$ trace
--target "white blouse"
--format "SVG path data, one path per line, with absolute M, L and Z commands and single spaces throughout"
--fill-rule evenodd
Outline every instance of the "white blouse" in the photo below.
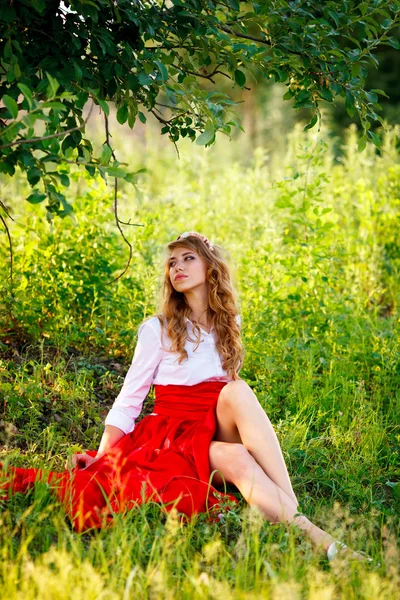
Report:
M 174 384 L 191 386 L 207 380 L 231 381 L 222 367 L 220 357 L 215 345 L 214 327 L 208 333 L 201 328 L 201 342 L 195 351 L 196 341 L 187 340 L 185 346 L 189 358 L 178 365 L 179 353 L 166 351 L 170 345 L 170 341 L 165 331 L 163 339 L 164 347 L 161 338 L 161 324 L 156 316 L 141 324 L 138 334 L 138 340 L 131 365 L 125 378 L 122 388 L 106 418 L 105 425 L 112 425 L 122 430 L 125 434 L 134 430 L 135 420 L 139 415 L 144 401 L 152 384 L 166 385 Z M 196 334 L 191 335 L 193 328 L 192 322 L 186 318 L 190 338 L 196 340 Z M 236 318 L 240 324 L 240 315 Z

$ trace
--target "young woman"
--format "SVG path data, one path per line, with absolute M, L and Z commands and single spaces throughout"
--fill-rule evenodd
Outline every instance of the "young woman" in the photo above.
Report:
M 233 483 L 251 506 L 257 507 L 268 521 L 293 523 L 306 531 L 315 545 L 324 548 L 330 560 L 339 552 L 355 558 L 363 559 L 363 554 L 353 552 L 298 512 L 298 506 L 278 440 L 271 423 L 250 387 L 238 375 L 244 359 L 240 336 L 240 321 L 229 269 L 219 248 L 198 232 L 186 232 L 168 245 L 163 286 L 163 301 L 160 313 L 142 323 L 132 363 L 121 390 L 105 421 L 105 428 L 98 450 L 74 455 L 72 471 L 46 474 L 34 469 L 11 469 L 13 490 L 22 491 L 44 476 L 64 504 L 78 531 L 101 526 L 112 520 L 112 516 L 150 498 L 187 516 L 210 509 L 219 509 L 224 500 L 236 502 L 236 497 L 217 491 L 224 481 Z M 134 425 L 152 383 L 155 389 L 156 400 L 153 413 Z

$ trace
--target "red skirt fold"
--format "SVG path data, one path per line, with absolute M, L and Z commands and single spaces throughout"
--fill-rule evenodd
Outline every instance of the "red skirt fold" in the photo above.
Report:
M 46 481 L 57 498 L 61 501 L 75 528 L 79 532 L 92 528 L 99 528 L 112 521 L 113 515 L 149 501 L 160 503 L 168 510 L 175 507 L 178 512 L 187 517 L 210 510 L 219 510 L 222 502 L 238 502 L 234 496 L 217 491 L 210 483 L 209 448 L 216 429 L 215 410 L 219 394 L 226 382 L 216 381 L 206 381 L 193 386 L 169 385 L 165 386 L 155 385 L 156 400 L 153 414 L 143 418 L 131 433 L 127 434 L 103 457 L 85 469 L 74 468 L 60 473 L 10 467 L 2 473 L 2 490 L 11 489 L 15 492 L 24 492 L 40 480 Z

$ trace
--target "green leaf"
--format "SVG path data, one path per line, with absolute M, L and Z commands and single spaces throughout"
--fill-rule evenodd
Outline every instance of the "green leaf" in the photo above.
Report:
M 145 124 L 147 120 L 146 116 L 140 111 L 138 113 L 139 119 L 141 122 Z
M 394 37 L 390 37 L 388 38 L 386 43 L 391 46 L 397 50 L 399 50 L 400 48 L 400 43 L 398 39 Z
M 46 102 L 42 104 L 43 108 L 48 108 L 52 109 L 57 112 L 60 111 L 66 111 L 68 110 L 68 106 L 60 102 L 56 101 L 49 101 L 51 102 Z
M 38 204 L 42 202 L 42 201 L 46 199 L 46 194 L 39 192 L 39 190 L 35 189 L 29 197 L 28 195 L 27 201 L 32 204 Z
M 126 172 L 122 169 L 117 167 L 108 167 L 103 170 L 109 175 L 116 178 L 121 177 L 123 177 L 122 178 L 126 176 Z
M 284 70 L 278 67 L 275 67 L 271 72 L 274 76 L 275 77 L 275 81 L 284 82 L 287 80 L 288 76 L 287 72 Z
M 109 163 L 110 159 L 112 156 L 112 151 L 111 147 L 107 144 L 104 144 L 102 148 L 102 153 L 99 160 L 101 165 L 106 165 Z
M 32 128 L 34 125 L 36 121 L 36 120 L 42 118 L 36 112 L 36 114 L 28 112 L 23 118 L 22 120 L 25 125 L 30 128 Z
M 154 62 L 157 66 L 162 80 L 162 84 L 166 83 L 169 77 L 168 71 L 163 62 L 159 61 L 160 60 L 155 60 Z
M 152 84 L 154 80 L 150 75 L 144 72 L 141 72 L 138 77 L 138 79 L 139 83 L 143 86 Z
M 46 7 L 46 3 L 45 0 L 31 0 L 31 4 L 36 11 L 40 14 L 44 14 L 42 13 L 44 12 Z
M 129 112 L 128 119 L 128 124 L 131 129 L 133 128 L 136 120 L 136 114 L 130 110 Z
M 4 173 L 8 175 L 13 176 L 15 173 L 15 169 L 14 165 L 7 161 L 3 159 L 0 162 L 0 173 Z
M 381 140 L 379 135 L 378 135 L 374 132 L 369 130 L 367 133 L 368 137 L 369 136 L 376 147 L 379 148 L 381 147 Z
M 304 131 L 308 130 L 314 127 L 318 120 L 318 114 L 316 113 L 308 124 L 304 127 Z
M 70 183 L 70 180 L 68 176 L 64 173 L 58 173 L 58 175 L 63 186 L 65 187 L 69 187 Z
M 38 168 L 34 167 L 27 169 L 27 178 L 29 182 L 32 187 L 36 185 L 39 182 L 42 175 L 42 171 Z
M 196 144 L 199 145 L 206 145 L 213 141 L 215 137 L 215 131 L 214 126 L 212 121 L 208 121 L 205 128 L 204 132 L 198 136 L 196 140 Z
M 46 94 L 48 98 L 53 98 L 56 94 L 58 90 L 59 86 L 59 84 L 57 80 L 48 73 L 46 73 L 46 76 L 49 82 L 49 84 L 47 88 Z
M 327 88 L 322 88 L 318 90 L 321 98 L 329 102 L 332 102 L 333 100 L 333 96 L 331 90 Z
M 355 101 L 353 94 L 348 90 L 346 90 L 345 106 L 346 110 L 350 117 L 354 116 L 356 112 Z
M 134 173 L 129 173 L 123 178 L 129 183 L 131 183 L 135 185 L 137 182 L 137 178 Z
M 57 214 L 62 218 L 63 218 L 72 213 L 73 209 L 72 205 L 68 203 L 68 202 L 63 194 L 59 194 L 59 197 L 61 201 L 63 208 L 63 210 L 58 210 Z
M 12 47 L 11 40 L 8 40 L 5 45 L 4 48 L 3 54 L 4 58 L 8 58 L 7 59 L 11 57 L 13 52 L 12 51 Z
M 19 79 L 21 75 L 21 71 L 20 67 L 18 63 L 14 63 L 13 67 L 13 71 L 14 73 L 15 79 Z
M 122 125 L 123 124 L 127 121 L 128 117 L 128 107 L 126 103 L 124 103 L 118 108 L 116 117 L 118 122 Z
M 1 7 L 0 16 L 0 20 L 7 23 L 10 23 L 17 18 L 17 16 L 15 10 L 10 4 L 10 2 L 7 6 L 7 3 L 3 3 L 3 6 Z
M 377 94 L 371 91 L 369 92 L 365 92 L 365 95 L 369 102 L 373 104 L 378 102 L 378 98 Z
M 389 98 L 389 97 L 386 93 L 386 92 L 380 89 L 371 89 L 371 92 L 373 92 L 377 94 L 382 95 L 387 98 Z
M 276 201 L 274 205 L 275 205 L 276 208 L 293 208 L 293 204 L 291 203 L 290 199 L 286 198 L 281 198 Z
M 368 136 L 364 135 L 363 136 L 362 135 L 358 141 L 358 151 L 361 152 L 362 152 L 367 144 L 367 137 Z
M 18 107 L 17 103 L 11 96 L 5 95 L 1 98 L 4 104 L 11 116 L 11 118 L 16 119 L 18 115 Z
M 73 137 L 74 136 L 69 135 L 63 140 L 62 145 L 62 150 L 67 158 L 68 158 L 72 155 L 72 151 L 71 153 L 67 154 L 67 150 L 75 148 L 77 145 Z
M 360 63 L 352 63 L 351 68 L 351 73 L 353 77 L 359 77 L 361 71 L 361 67 Z
M 349 60 L 352 62 L 356 62 L 359 58 L 361 53 L 361 50 L 357 48 L 355 49 L 350 50 L 347 55 Z
M 242 87 L 245 85 L 246 81 L 246 77 L 243 71 L 236 69 L 234 73 L 235 82 L 241 87 Z
M 106 116 L 109 116 L 109 106 L 107 102 L 101 99 L 97 98 L 96 99 L 96 100 L 102 109 Z
M 32 108 L 33 100 L 32 93 L 29 87 L 26 85 L 22 83 L 18 83 L 17 85 L 20 90 L 24 96 L 28 104 L 30 110 Z
M 80 81 L 82 80 L 83 74 L 82 70 L 79 64 L 75 61 L 73 62 L 74 72 L 77 80 Z
M 89 176 L 94 177 L 95 173 L 95 167 L 85 165 L 85 166 L 86 171 L 91 175 Z
M 393 496 L 397 498 L 398 499 L 400 499 L 400 482 L 396 482 L 388 481 L 384 484 L 387 486 L 391 488 Z

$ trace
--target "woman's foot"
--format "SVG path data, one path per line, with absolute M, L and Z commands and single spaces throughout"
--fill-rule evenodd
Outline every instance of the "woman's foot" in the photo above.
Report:
M 344 558 L 350 560 L 365 561 L 369 563 L 373 563 L 373 559 L 367 555 L 363 552 L 357 552 L 352 550 L 347 546 L 343 543 L 336 539 L 329 547 L 327 550 L 327 557 L 329 562 L 333 561 L 337 557 Z

